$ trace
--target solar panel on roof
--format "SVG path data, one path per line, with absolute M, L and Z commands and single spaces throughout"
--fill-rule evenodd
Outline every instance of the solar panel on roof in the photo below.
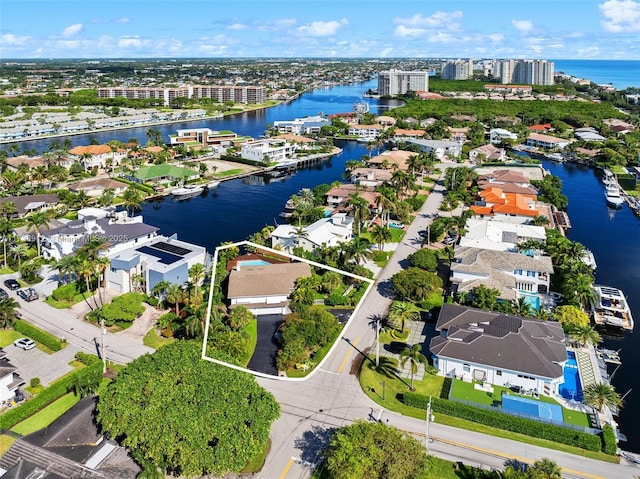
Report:
M 180 256 L 184 256 L 192 252 L 191 250 L 175 245 L 164 242 L 159 242 L 149 246 L 152 248 L 156 249 Z
M 518 238 L 517 233 L 514 232 L 504 231 L 502 233 L 502 242 L 514 244 L 518 242 Z

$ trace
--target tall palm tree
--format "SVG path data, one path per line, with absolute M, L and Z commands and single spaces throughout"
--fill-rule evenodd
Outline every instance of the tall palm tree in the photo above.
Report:
M 304 239 L 308 238 L 309 234 L 304 226 L 298 226 L 294 228 L 293 235 L 295 239 L 294 238 L 294 243 L 296 247 L 300 247 L 301 245 L 301 240 Z
M 204 278 L 205 274 L 205 266 L 201 263 L 196 263 L 189 269 L 188 273 L 190 281 L 193 283 L 195 290 L 195 296 L 198 297 L 198 288 Z
M 583 346 L 592 345 L 596 345 L 602 342 L 602 338 L 596 329 L 589 325 L 584 326 L 571 328 L 569 332 L 569 337 L 574 341 L 575 341 Z
M 68 255 L 60 257 L 62 258 L 57 261 L 55 266 L 58 270 L 58 282 L 64 284 L 69 282 L 72 278 L 73 273 L 75 272 L 76 266 L 78 260 L 77 256 Z M 69 280 L 63 280 L 66 276 Z
M 7 246 L 9 242 L 14 235 L 13 228 L 11 221 L 6 218 L 0 218 L 0 234 L 3 246 L 3 254 L 4 268 L 8 268 L 7 261 Z
M 22 260 L 28 256 L 28 250 L 27 246 L 23 243 L 16 243 L 10 247 L 10 252 L 13 259 L 18 261 L 18 269 L 21 269 Z
M 584 403 L 597 409 L 601 412 L 603 412 L 605 407 L 614 408 L 619 408 L 622 404 L 622 400 L 619 394 L 615 391 L 614 387 L 606 383 L 592 383 L 583 389 L 584 395 Z
M 129 212 L 129 216 L 132 216 L 134 212 L 140 210 L 143 199 L 142 194 L 138 189 L 133 186 L 129 186 L 125 191 L 123 195 L 124 205 L 125 209 Z
M 3 330 L 13 325 L 16 319 L 16 309 L 20 305 L 12 298 L 8 297 L 0 300 L 0 326 Z
M 169 287 L 172 284 L 165 280 L 162 280 L 155 284 L 151 290 L 151 293 L 159 300 L 164 300 L 166 296 L 166 292 Z
M 26 217 L 26 231 L 34 231 L 36 235 L 37 247 L 37 253 L 39 257 L 41 254 L 41 234 L 40 230 L 44 227 L 48 230 L 50 221 L 48 217 L 42 212 L 35 212 Z
M 394 301 L 391 306 L 389 311 L 388 318 L 391 325 L 396 328 L 400 325 L 401 332 L 404 334 L 406 322 L 412 320 L 417 320 L 420 316 L 420 309 L 413 303 L 406 301 Z
M 389 228 L 385 226 L 379 225 L 375 225 L 371 230 L 371 235 L 372 239 L 377 243 L 378 249 L 382 251 L 384 243 L 389 242 L 392 238 L 392 234 Z
M 359 235 L 361 230 L 361 226 L 363 221 L 368 218 L 369 214 L 368 204 L 366 200 L 358 195 L 358 192 L 349 194 L 347 205 L 352 209 L 353 215 L 355 219 L 357 228 L 357 234 Z
M 419 364 L 423 364 L 426 368 L 428 364 L 427 358 L 422 354 L 421 347 L 418 343 L 410 348 L 407 348 L 401 351 L 400 356 L 400 364 L 403 369 L 408 361 L 409 362 L 411 377 L 411 383 L 410 390 L 413 391 L 415 390 L 414 385 L 414 376 L 418 371 Z
M 172 303 L 175 307 L 175 311 L 178 316 L 180 315 L 179 305 L 183 302 L 184 298 L 184 292 L 181 287 L 175 284 L 171 284 L 166 291 L 166 296 L 167 302 Z
M 357 237 L 348 243 L 342 245 L 342 251 L 343 263 L 353 262 L 357 264 L 372 258 L 371 243 L 368 239 L 361 237 Z
M 78 261 L 76 264 L 75 274 L 80 280 L 84 280 L 85 284 L 85 289 L 82 293 L 83 298 L 92 311 L 94 309 L 89 302 L 87 296 L 85 296 L 85 293 L 91 295 L 92 291 L 91 286 L 91 279 L 94 273 L 94 267 L 91 261 L 85 258 Z M 96 302 L 95 306 L 98 307 Z M 95 303 L 95 297 L 94 300 Z

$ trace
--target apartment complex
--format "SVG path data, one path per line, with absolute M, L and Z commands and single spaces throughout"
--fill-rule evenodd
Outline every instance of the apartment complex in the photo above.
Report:
M 178 87 L 114 87 L 98 88 L 98 94 L 99 98 L 109 98 L 124 97 L 130 99 L 140 99 L 153 98 L 163 100 L 164 106 L 168 106 L 178 97 L 199 99 L 206 98 L 212 99 L 220 103 L 227 101 L 232 101 L 236 103 L 264 103 L 266 100 L 266 88 L 262 86 L 208 85 L 204 86 L 185 85 Z
M 493 76 L 500 79 L 502 84 L 521 84 L 550 85 L 554 85 L 554 63 L 546 60 L 518 60 L 511 59 L 507 60 L 499 60 L 494 63 Z
M 404 94 L 410 91 L 417 92 L 424 92 L 428 91 L 428 71 L 403 71 L 392 69 L 388 71 L 382 71 L 378 73 L 378 93 L 382 96 L 394 96 Z
M 449 60 L 442 65 L 441 72 L 441 78 L 448 80 L 467 80 L 472 78 L 473 74 L 473 59 L 463 60 L 457 59 L 459 60 Z

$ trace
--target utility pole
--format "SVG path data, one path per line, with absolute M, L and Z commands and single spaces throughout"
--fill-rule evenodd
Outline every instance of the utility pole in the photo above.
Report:
M 425 445 L 426 453 L 428 454 L 429 453 L 430 431 L 430 423 L 433 419 L 431 412 L 431 408 L 432 400 L 431 396 L 430 396 L 426 414 L 426 424 Z
M 376 330 L 376 368 L 379 367 L 379 361 L 380 347 L 379 332 L 380 328 L 379 327 L 380 319 L 378 316 L 376 319 L 376 326 L 375 324 Z
M 107 370 L 107 363 L 105 353 L 105 342 L 106 330 L 104 320 L 104 316 L 103 318 L 101 314 L 101 320 L 100 318 L 102 332 L 101 337 L 101 353 L 103 361 L 103 374 L 105 374 Z

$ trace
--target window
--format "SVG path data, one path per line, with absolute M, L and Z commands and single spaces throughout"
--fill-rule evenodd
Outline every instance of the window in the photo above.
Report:
M 470 365 L 468 364 L 463 364 L 463 371 L 466 372 L 470 372 Z
M 497 370 L 496 373 L 497 376 L 502 376 L 502 372 L 501 370 Z

